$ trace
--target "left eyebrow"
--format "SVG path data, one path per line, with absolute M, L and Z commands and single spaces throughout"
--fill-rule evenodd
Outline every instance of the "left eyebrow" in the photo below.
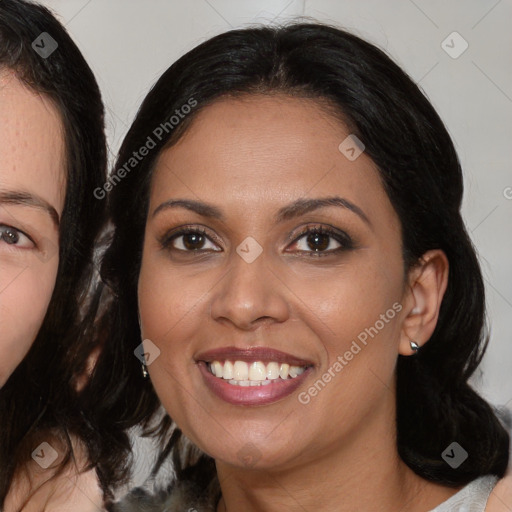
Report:
M 56 228 L 59 228 L 60 222 L 59 215 L 54 207 L 42 198 L 34 194 L 20 191 L 0 191 L 0 204 L 4 203 L 9 204 L 25 206 L 42 210 L 46 212 L 51 218 Z
M 307 199 L 299 199 L 279 210 L 276 217 L 276 222 L 282 222 L 320 208 L 333 206 L 340 207 L 350 210 L 357 215 L 367 224 L 371 227 L 371 223 L 369 219 L 362 209 L 347 199 L 337 196 L 330 196 L 330 197 Z

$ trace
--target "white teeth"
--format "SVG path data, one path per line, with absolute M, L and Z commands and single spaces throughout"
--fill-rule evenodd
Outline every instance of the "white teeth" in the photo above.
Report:
M 214 375 L 218 377 L 222 377 L 223 373 L 223 368 L 222 364 L 218 361 L 214 361 L 212 364 L 212 371 Z
M 275 362 L 270 362 L 272 363 L 268 363 L 267 368 L 267 376 L 266 374 L 267 379 L 272 380 L 279 378 L 279 364 Z
M 216 375 L 220 377 L 221 377 L 226 380 L 233 379 L 233 363 L 229 361 L 225 361 L 222 375 Z
M 249 368 L 249 380 L 254 381 L 262 381 L 266 379 L 266 369 L 265 365 L 261 362 L 252 362 Z
M 215 360 L 208 365 L 211 373 L 217 377 L 228 381 L 231 385 L 250 386 L 266 385 L 270 384 L 272 380 L 280 379 L 284 380 L 297 377 L 305 371 L 306 367 L 295 366 L 284 363 L 270 362 L 266 364 L 260 361 L 249 363 L 242 361 L 226 361 L 222 362 Z
M 288 364 L 284 363 L 280 366 L 279 374 L 282 379 L 287 379 L 290 366 Z
M 234 365 L 233 378 L 233 379 L 241 381 L 245 381 L 248 380 L 249 374 L 249 368 L 248 364 L 244 361 L 235 361 Z
M 243 386 L 241 387 L 254 386 L 262 386 L 271 384 L 271 380 L 257 381 L 248 380 L 246 381 L 238 381 L 233 379 L 228 381 L 230 383 L 228 384 Z
M 289 376 L 292 378 L 294 378 L 300 375 L 304 372 L 304 368 L 303 367 L 295 366 L 290 366 L 289 372 Z

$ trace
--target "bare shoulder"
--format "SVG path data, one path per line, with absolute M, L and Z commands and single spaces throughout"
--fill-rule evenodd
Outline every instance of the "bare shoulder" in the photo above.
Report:
M 87 463 L 84 456 L 84 451 L 80 448 L 79 444 L 74 442 L 74 461 L 70 462 L 59 474 L 55 474 L 63 459 L 57 451 L 51 453 L 52 446 L 43 446 L 41 452 L 37 452 L 30 463 L 16 476 L 4 504 L 4 512 L 61 512 L 73 510 L 75 512 L 98 512 L 103 511 L 103 496 L 98 481 L 95 470 L 85 470 Z M 47 465 L 49 452 L 56 459 Z M 37 455 L 41 456 L 38 462 Z
M 510 472 L 498 481 L 489 498 L 484 512 L 512 512 L 512 473 Z

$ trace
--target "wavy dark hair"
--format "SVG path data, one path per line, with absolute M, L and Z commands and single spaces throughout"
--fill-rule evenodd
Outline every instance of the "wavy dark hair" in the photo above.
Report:
M 299 98 L 312 98 L 329 105 L 332 113 L 365 143 L 365 151 L 379 169 L 382 183 L 401 221 L 404 266 L 406 271 L 418 263 L 424 253 L 432 249 L 443 249 L 450 263 L 449 281 L 434 334 L 416 357 L 397 357 L 397 443 L 400 456 L 409 467 L 425 479 L 455 487 L 486 474 L 504 475 L 508 461 L 509 436 L 490 405 L 467 384 L 482 359 L 487 343 L 484 285 L 478 260 L 461 215 L 464 176 L 452 141 L 438 114 L 412 79 L 380 49 L 352 34 L 329 25 L 308 22 L 276 27 L 254 27 L 229 31 L 204 42 L 175 62 L 160 78 L 144 100 L 120 150 L 115 169 L 122 168 L 155 130 L 193 97 L 198 104 L 175 129 L 163 134 L 149 154 L 114 185 L 108 200 L 114 229 L 112 239 L 102 263 L 101 274 L 115 296 L 102 321 L 110 334 L 85 396 L 92 423 L 104 439 L 97 437 L 95 458 L 98 462 L 98 472 L 104 485 L 127 476 L 129 441 L 124 430 L 139 422 L 146 427 L 160 405 L 150 381 L 142 380 L 139 361 L 132 353 L 142 340 L 137 318 L 137 288 L 152 172 L 160 151 L 178 142 L 200 111 L 220 98 L 279 93 Z M 471 454 L 465 464 L 454 470 L 442 460 L 441 453 L 455 440 Z M 172 421 L 167 415 L 156 432 L 161 434 L 169 430 Z M 106 399 L 96 401 L 100 394 Z
M 24 0 L 1 0 L 0 5 L 0 68 L 11 70 L 28 87 L 50 99 L 56 106 L 62 120 L 66 152 L 66 194 L 59 235 L 59 265 L 55 288 L 44 320 L 36 339 L 27 355 L 0 390 L 0 509 L 15 475 L 22 468 L 45 434 L 51 434 L 64 441 L 69 449 L 63 465 L 72 458 L 70 434 L 80 432 L 83 421 L 77 408 L 76 389 L 77 377 L 83 373 L 94 340 L 87 325 L 92 323 L 92 313 L 84 314 L 84 306 L 88 299 L 88 290 L 92 289 L 94 271 L 93 258 L 94 242 L 104 221 L 105 206 L 94 198 L 93 191 L 106 180 L 106 143 L 104 131 L 104 111 L 100 92 L 93 73 L 79 50 L 59 21 L 46 8 Z M 42 32 L 48 32 L 58 43 L 58 48 L 46 59 L 37 54 L 31 45 Z

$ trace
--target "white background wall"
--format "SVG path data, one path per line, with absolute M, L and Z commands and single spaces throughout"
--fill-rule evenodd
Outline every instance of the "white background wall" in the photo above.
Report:
M 331 0 L 186 0 L 43 0 L 66 26 L 94 70 L 101 86 L 108 111 L 108 134 L 113 156 L 141 101 L 152 84 L 174 60 L 204 40 L 218 33 L 249 23 L 284 20 L 298 16 L 307 16 L 337 24 L 385 49 L 423 89 L 442 117 L 455 141 L 465 173 L 465 219 L 479 252 L 486 282 L 491 331 L 491 342 L 480 374 L 474 382 L 485 396 L 494 403 L 512 406 L 512 187 L 512 29 L 512 0 Z M 456 59 L 449 56 L 440 45 L 454 30 L 468 42 L 468 49 Z M 462 47 L 454 40 L 454 51 Z

